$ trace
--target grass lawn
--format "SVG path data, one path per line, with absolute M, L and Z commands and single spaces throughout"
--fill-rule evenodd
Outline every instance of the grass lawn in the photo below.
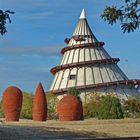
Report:
M 23 139 L 37 140 L 48 139 L 66 139 L 85 138 L 106 137 L 125 137 L 140 136 L 140 119 L 132 119 L 112 120 L 105 120 L 89 119 L 82 121 L 65 122 L 61 122 L 57 120 L 49 120 L 45 122 L 34 122 L 31 120 L 21 120 L 18 122 L 5 122 L 2 118 L 0 121 L 0 138 L 7 139 L 16 139 L 14 140 Z

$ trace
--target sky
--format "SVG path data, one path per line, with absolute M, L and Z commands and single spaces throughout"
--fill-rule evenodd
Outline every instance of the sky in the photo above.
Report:
M 140 58 L 139 54 L 140 50 L 140 30 L 135 31 L 134 33 L 128 34 L 123 34 L 120 28 L 119 24 L 112 26 L 109 25 L 100 18 L 100 16 L 106 6 L 117 5 L 121 5 L 122 0 L 101 0 L 103 1 L 95 0 L 0 0 L 0 9 L 5 10 L 10 10 L 15 12 L 15 14 L 11 16 L 12 24 L 7 24 L 7 28 L 8 32 L 4 36 L 0 36 L 0 97 L 4 90 L 9 86 L 17 86 L 23 91 L 34 93 L 37 86 L 39 82 L 42 82 L 45 91 L 47 91 L 53 79 L 50 69 L 55 66 L 59 65 L 62 57 L 60 53 L 61 49 L 66 46 L 64 42 L 64 39 L 71 36 L 76 25 L 81 12 L 83 8 L 86 10 L 88 22 L 94 34 L 99 41 L 103 41 L 106 45 L 104 47 L 113 58 L 116 57 L 122 59 L 118 64 L 120 67 L 130 79 L 140 79 Z

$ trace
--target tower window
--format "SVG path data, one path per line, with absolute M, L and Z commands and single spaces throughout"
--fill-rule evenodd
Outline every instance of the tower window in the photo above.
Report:
M 76 75 L 70 75 L 69 78 L 71 80 L 75 80 L 76 79 Z

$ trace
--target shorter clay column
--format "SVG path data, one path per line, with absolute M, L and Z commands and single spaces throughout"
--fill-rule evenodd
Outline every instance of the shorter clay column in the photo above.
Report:
M 77 99 L 77 97 L 70 95 L 66 95 L 68 96 L 64 96 L 58 103 L 57 106 L 57 110 L 60 122 L 61 121 L 73 121 L 80 120 L 82 115 L 82 106 L 81 102 Z

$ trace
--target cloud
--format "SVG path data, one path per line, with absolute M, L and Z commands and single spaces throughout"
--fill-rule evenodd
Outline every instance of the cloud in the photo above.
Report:
M 65 0 L 50 0 L 52 1 L 48 0 L 19 0 L 21 1 L 17 0 L 0 0 L 2 1 L 1 4 L 2 2 L 1 8 L 3 9 L 7 9 L 8 6 L 8 9 L 12 10 L 12 9 L 17 11 L 21 11 L 25 13 L 36 11 L 40 10 L 44 10 L 46 11 L 51 8 L 52 10 L 52 8 L 56 8 L 58 6 L 65 5 L 66 3 L 70 3 L 72 2 L 68 2 Z
M 12 21 L 14 21 L 16 18 L 16 24 L 19 21 L 23 22 L 23 20 L 26 21 L 26 20 L 32 22 L 30 21 L 34 22 L 34 24 L 37 22 L 41 23 L 43 21 L 41 20 L 46 20 L 46 17 L 50 16 L 51 17 L 53 13 L 53 11 L 48 9 L 50 8 L 48 7 L 52 7 L 53 5 L 53 3 L 51 2 L 47 2 L 47 0 L 19 0 L 21 1 L 17 0 L 2 0 L 2 2 L 1 9 L 6 10 L 7 10 L 7 9 L 15 12 L 15 14 L 10 16 L 12 17 L 10 18 L 14 17 Z
M 14 46 L 16 44 L 14 40 L 15 39 L 5 38 L 0 38 L 0 47 L 6 46 L 10 46 L 12 44 Z
M 39 19 L 37 20 L 46 19 L 46 17 L 53 15 L 53 12 L 44 11 L 46 12 L 42 11 L 44 12 L 38 12 L 30 13 L 22 15 L 22 19 L 23 18 L 26 20 Z
M 59 47 L 61 46 L 51 46 L 49 47 L 0 47 L 0 54 L 5 54 L 10 55 L 8 54 L 13 55 L 33 55 L 48 56 L 60 56 L 60 51 L 62 47 L 63 46 Z
M 8 4 L 9 8 L 16 9 L 20 9 L 20 10 L 24 9 L 28 10 L 26 9 L 33 10 L 28 8 L 30 7 L 31 8 L 35 7 L 33 8 L 41 7 L 39 6 L 44 7 L 48 6 L 48 2 L 45 1 L 47 0 L 19 0 L 21 1 L 17 0 L 5 0 L 7 1 L 3 0 L 2 1 L 2 6 L 5 7 L 6 7 Z

